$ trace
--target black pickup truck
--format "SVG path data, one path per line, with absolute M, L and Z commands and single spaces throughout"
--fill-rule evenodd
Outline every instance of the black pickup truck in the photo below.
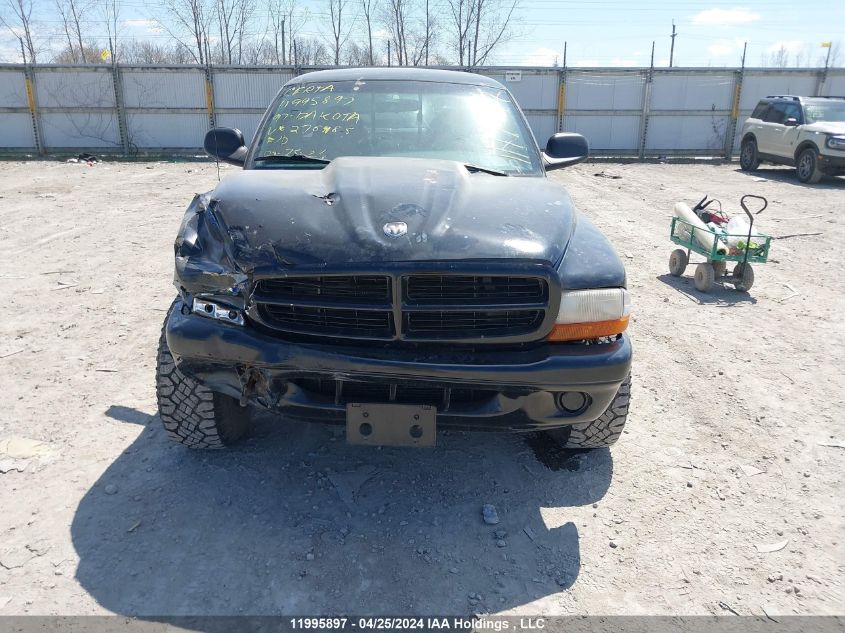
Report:
M 433 446 L 437 427 L 483 430 L 548 431 L 566 448 L 608 447 L 620 437 L 627 415 L 630 381 L 629 301 L 624 267 L 604 236 L 575 209 L 565 189 L 545 176 L 547 171 L 576 163 L 588 157 L 588 142 L 578 134 L 555 133 L 541 152 L 513 96 L 495 80 L 474 74 L 437 70 L 379 68 L 331 70 L 303 74 L 284 85 L 266 112 L 249 147 L 238 129 L 215 128 L 205 136 L 206 152 L 244 169 L 224 178 L 212 192 L 196 196 L 186 211 L 175 244 L 175 284 L 180 292 L 166 318 L 158 352 L 157 391 L 160 416 L 171 438 L 195 448 L 221 448 L 248 431 L 250 406 L 263 407 L 291 419 L 345 424 L 347 440 L 361 444 Z

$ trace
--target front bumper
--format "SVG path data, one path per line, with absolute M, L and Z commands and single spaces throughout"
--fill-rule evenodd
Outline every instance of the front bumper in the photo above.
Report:
M 841 173 L 845 173 L 845 155 L 839 154 L 835 155 L 829 154 L 820 154 L 818 156 L 818 166 L 823 172 L 829 175 L 836 175 Z
M 445 427 L 473 429 L 522 430 L 559 427 L 597 419 L 603 413 L 630 372 L 631 342 L 625 334 L 614 342 L 593 345 L 571 344 L 549 344 L 526 350 L 505 350 L 491 345 L 490 351 L 437 351 L 422 349 L 372 348 L 286 342 L 247 326 L 231 325 L 194 314 L 183 314 L 178 301 L 166 324 L 167 342 L 180 370 L 215 391 L 300 419 L 344 423 L 347 403 L 301 387 L 302 379 L 418 385 L 444 389 L 465 388 L 490 393 L 490 397 L 467 403 L 439 403 L 437 423 Z M 575 392 L 586 395 L 584 406 L 570 413 L 556 406 L 556 393 Z

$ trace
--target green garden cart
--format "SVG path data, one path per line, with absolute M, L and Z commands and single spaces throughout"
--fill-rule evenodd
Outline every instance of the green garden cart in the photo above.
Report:
M 671 241 L 682 247 L 674 250 L 670 256 L 669 265 L 670 273 L 677 278 L 683 275 L 693 252 L 705 257 L 706 261 L 697 264 L 694 275 L 695 288 L 702 292 L 709 292 L 714 283 L 726 283 L 732 285 L 737 291 L 748 292 L 754 283 L 754 273 L 751 263 L 766 263 L 772 237 L 753 233 L 754 217 L 763 211 L 768 205 L 765 197 L 747 194 L 741 197 L 740 205 L 749 219 L 749 229 L 747 235 L 728 234 L 695 225 L 677 216 L 672 218 L 670 235 Z M 752 214 L 745 202 L 748 198 L 762 201 L 763 206 Z M 697 215 L 713 202 L 705 197 L 692 209 Z M 731 273 L 727 272 L 727 262 L 738 262 Z M 710 247 L 704 246 L 709 243 Z

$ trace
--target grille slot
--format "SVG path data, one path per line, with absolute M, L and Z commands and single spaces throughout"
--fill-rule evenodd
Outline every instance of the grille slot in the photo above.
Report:
M 501 336 L 528 333 L 540 326 L 545 312 L 538 310 L 500 310 L 498 311 L 416 311 L 404 313 L 404 329 L 412 337 L 424 337 L 433 336 L 458 338 L 476 336 Z
M 312 299 L 333 300 L 339 302 L 359 302 L 363 301 L 386 302 L 391 299 L 390 282 L 389 277 L 377 275 L 342 275 L 338 276 L 307 276 L 259 280 L 256 292 L 263 297 L 281 300 Z
M 498 304 L 529 304 L 546 303 L 548 296 L 548 287 L 545 279 L 533 277 L 503 276 L 433 275 L 412 275 L 407 278 L 405 290 L 407 300 L 416 304 L 464 304 L 471 303 Z
M 437 406 L 444 409 L 447 402 L 446 388 L 419 384 L 401 384 L 341 381 L 339 406 L 352 402 L 373 403 L 416 404 Z M 303 378 L 293 381 L 299 387 L 310 393 L 334 400 L 338 389 L 336 379 Z M 495 396 L 498 392 L 494 390 L 459 388 L 450 388 L 448 399 L 450 405 L 475 403 L 485 401 Z M 391 399 L 391 391 L 395 392 L 394 399 Z
M 271 327 L 293 332 L 308 333 L 327 335 L 354 336 L 374 338 L 391 338 L 393 332 L 391 312 L 382 310 L 341 309 L 267 304 L 260 304 L 259 314 L 263 322 Z

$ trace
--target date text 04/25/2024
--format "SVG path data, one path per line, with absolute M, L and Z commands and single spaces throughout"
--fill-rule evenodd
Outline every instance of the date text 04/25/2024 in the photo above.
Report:
M 524 617 L 493 617 L 487 616 L 478 618 L 466 617 L 431 617 L 360 617 L 356 618 L 342 617 L 298 617 L 289 619 L 291 630 L 348 630 L 381 631 L 437 630 L 446 631 L 500 631 L 511 630 L 520 631 L 541 630 L 545 628 L 544 618 Z

